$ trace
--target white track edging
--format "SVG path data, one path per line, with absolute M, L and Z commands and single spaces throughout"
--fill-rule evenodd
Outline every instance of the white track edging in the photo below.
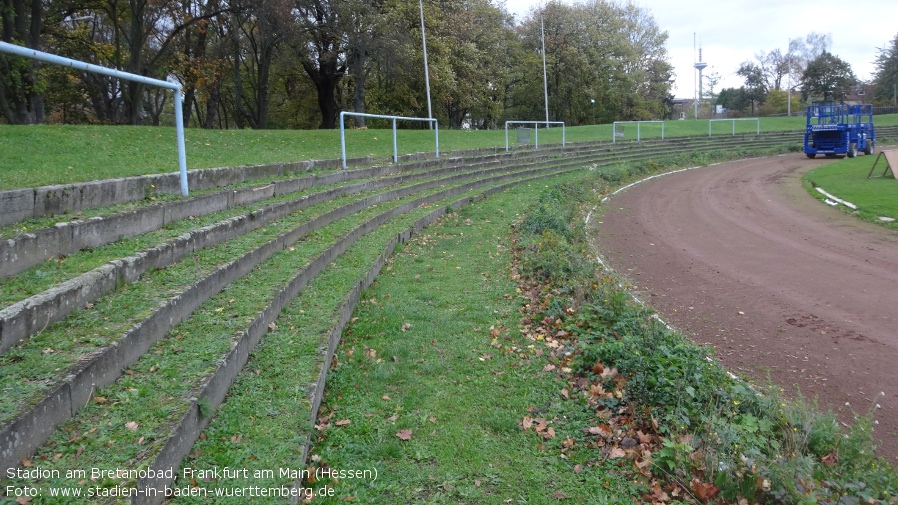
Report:
M 827 204 L 833 205 L 837 204 L 841 204 L 852 209 L 853 210 L 857 210 L 857 206 L 850 202 L 845 201 L 834 196 L 827 192 L 821 187 L 815 187 L 816 190 L 828 198 Z M 830 204 L 830 201 L 835 202 L 835 204 Z

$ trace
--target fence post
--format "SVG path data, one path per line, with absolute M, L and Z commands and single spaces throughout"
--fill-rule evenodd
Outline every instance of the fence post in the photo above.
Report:
M 398 164 L 398 156 L 397 133 L 397 123 L 396 118 L 393 118 L 392 121 L 393 146 L 393 162 Z

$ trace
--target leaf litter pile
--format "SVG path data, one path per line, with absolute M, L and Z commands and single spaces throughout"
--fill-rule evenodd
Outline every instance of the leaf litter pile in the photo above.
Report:
M 337 372 L 338 394 L 327 399 L 316 427 L 318 434 L 309 474 L 346 456 L 327 447 L 350 445 L 358 460 L 386 463 L 388 471 L 421 470 L 414 483 L 404 482 L 384 493 L 383 483 L 367 488 L 375 496 L 400 496 L 407 500 L 458 503 L 503 495 L 509 479 L 500 473 L 498 460 L 521 456 L 515 450 L 487 452 L 486 460 L 451 475 L 446 459 L 462 459 L 463 447 L 451 447 L 449 456 L 434 451 L 435 439 L 456 429 L 464 432 L 448 444 L 519 445 L 518 435 L 534 443 L 537 463 L 552 477 L 540 499 L 583 501 L 584 497 L 604 497 L 618 503 L 877 503 L 896 504 L 898 481 L 893 470 L 872 454 L 869 422 L 862 418 L 845 432 L 831 414 L 822 414 L 803 402 L 782 400 L 778 387 L 754 388 L 728 376 L 725 369 L 707 359 L 714 351 L 697 345 L 660 323 L 651 309 L 640 304 L 592 258 L 583 229 L 569 226 L 579 217 L 565 202 L 582 202 L 588 183 L 552 188 L 511 229 L 488 254 L 491 265 L 474 265 L 475 255 L 440 246 L 440 231 L 413 240 L 421 250 L 400 261 L 407 264 L 445 262 L 456 268 L 410 298 L 426 298 L 421 307 L 406 305 L 393 309 L 390 290 L 360 303 L 362 321 L 352 320 L 339 357 L 366 371 L 342 380 Z M 448 288 L 461 297 L 431 298 L 431 293 L 452 281 L 462 282 L 467 269 L 479 272 L 482 289 L 508 263 L 517 294 L 490 294 L 513 313 L 472 329 L 481 342 L 460 344 L 462 351 L 452 349 L 443 335 L 463 331 L 448 327 L 436 307 L 448 304 L 449 321 L 473 314 L 467 308 L 492 304 L 474 296 L 475 283 Z M 485 418 L 506 406 L 489 396 L 500 392 L 464 387 L 484 383 L 479 367 L 487 367 L 492 380 L 524 378 L 546 394 L 518 402 L 514 433 L 503 434 L 503 423 Z M 469 375 L 438 375 L 437 384 L 452 385 L 449 403 L 423 403 L 428 409 L 403 406 L 399 396 L 415 392 L 436 366 L 424 358 L 435 353 L 438 364 L 460 365 Z M 444 424 L 447 406 L 472 400 L 461 412 L 467 422 L 480 421 L 494 432 L 484 439 L 477 426 Z M 396 282 L 413 285 L 431 280 L 441 270 L 429 264 Z M 459 233 L 459 243 L 476 241 L 476 249 L 491 249 L 472 232 Z M 383 397 L 369 377 L 383 376 L 391 372 Z M 372 335 L 393 335 L 375 351 Z M 470 226 L 472 220 L 453 215 L 449 221 Z M 338 403 L 359 415 L 336 414 Z M 432 330 L 423 342 L 410 337 Z M 367 501 L 352 494 L 342 501 Z M 358 430 L 350 437 L 336 428 Z M 502 401 L 512 405 L 518 398 L 505 396 Z M 349 398 L 352 389 L 365 391 Z M 444 394 L 439 388 L 424 394 Z M 515 502 L 503 496 L 497 503 Z
M 582 427 L 582 432 L 586 436 L 585 449 L 594 453 L 593 461 L 597 464 L 607 460 L 616 460 L 618 466 L 641 476 L 650 490 L 639 498 L 648 504 L 670 503 L 672 499 L 687 502 L 706 502 L 716 496 L 719 490 L 715 485 L 694 479 L 688 484 L 669 479 L 652 464 L 654 453 L 663 449 L 657 421 L 651 418 L 647 421 L 637 421 L 632 405 L 625 401 L 627 381 L 616 368 L 606 367 L 598 360 L 584 373 L 575 361 L 579 348 L 576 337 L 564 329 L 568 324 L 564 319 L 576 316 L 576 300 L 567 298 L 540 279 L 523 277 L 517 273 L 513 276 L 526 302 L 522 308 L 521 333 L 527 340 L 540 347 L 536 352 L 537 357 L 544 354 L 549 363 L 542 368 L 543 373 L 556 375 L 566 386 L 559 390 L 559 396 L 572 402 L 578 398 L 595 413 L 595 425 Z M 554 438 L 556 433 L 551 426 L 552 421 L 540 416 L 542 409 L 530 408 L 520 423 L 522 429 L 546 440 Z M 561 443 L 562 454 L 579 448 L 575 440 L 568 438 Z M 562 314 L 554 317 L 544 315 L 549 306 L 567 305 Z M 572 469 L 576 473 L 583 471 L 583 464 L 578 464 Z M 602 282 L 612 282 L 606 276 Z M 494 339 L 494 345 L 501 345 Z

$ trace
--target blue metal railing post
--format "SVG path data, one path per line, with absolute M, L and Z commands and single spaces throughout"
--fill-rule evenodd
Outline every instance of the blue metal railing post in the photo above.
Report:
M 393 162 L 398 164 L 398 156 L 397 133 L 397 123 L 396 118 L 393 118 L 392 121 L 393 148 Z
M 439 129 L 437 120 L 434 118 L 430 118 L 433 120 L 435 133 L 435 147 L 436 151 L 435 156 L 438 160 L 440 156 L 439 143 Z
M 347 169 L 346 153 L 345 126 L 344 119 L 346 112 L 340 112 L 340 129 L 341 149 L 342 169 Z
M 421 121 L 432 122 L 435 126 L 436 152 L 434 157 L 439 158 L 439 143 L 438 120 L 434 118 L 422 118 L 372 114 L 343 111 L 340 115 L 341 156 L 343 169 L 347 168 L 345 141 L 345 131 L 344 116 L 367 117 L 371 118 L 392 119 L 393 141 L 393 147 L 394 151 L 393 158 L 394 163 L 398 163 L 397 125 L 397 121 L 401 120 L 408 121 Z
M 4 42 L 0 42 L 0 52 L 4 52 L 27 58 L 38 60 L 88 72 L 96 73 L 122 79 L 151 85 L 173 90 L 174 94 L 177 143 L 181 190 L 183 196 L 188 196 L 188 187 L 182 110 L 181 103 L 182 99 L 181 94 L 182 89 L 179 84 L 121 71 L 59 56 Z

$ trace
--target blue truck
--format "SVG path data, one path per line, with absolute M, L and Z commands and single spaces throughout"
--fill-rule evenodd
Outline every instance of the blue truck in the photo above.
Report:
M 840 155 L 845 155 L 850 158 L 856 157 L 859 151 L 869 154 L 873 154 L 875 147 L 875 133 L 873 123 L 873 108 L 871 104 L 856 105 L 838 104 L 834 102 L 815 102 L 807 108 L 807 124 L 804 140 L 804 151 L 808 158 L 813 158 L 818 154 L 823 154 L 829 157 Z

